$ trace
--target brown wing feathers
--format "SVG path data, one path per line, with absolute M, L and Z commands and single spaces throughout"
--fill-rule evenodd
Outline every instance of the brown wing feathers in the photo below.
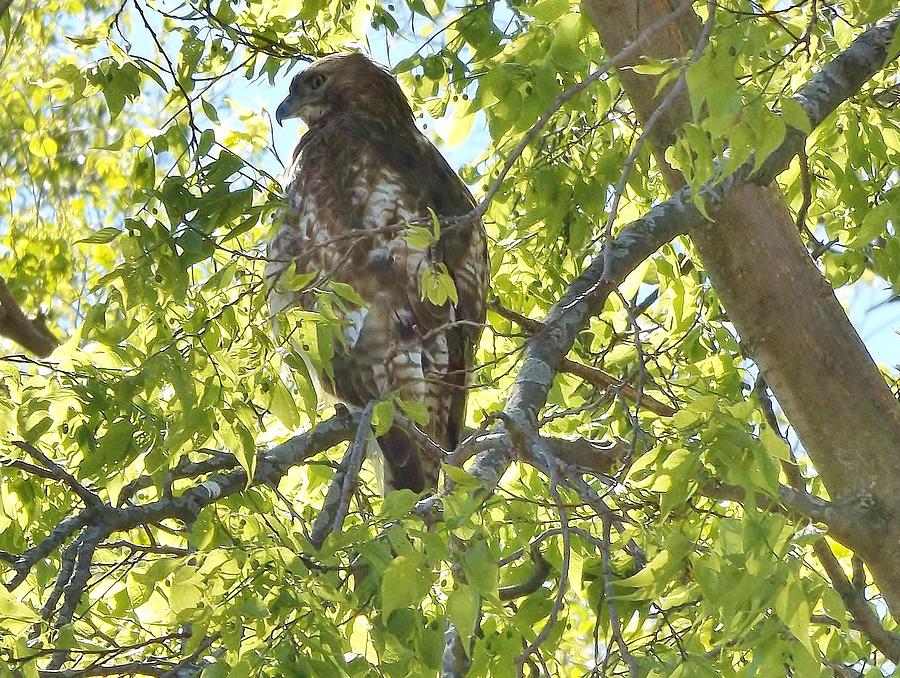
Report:
M 391 393 L 423 403 L 431 416 L 424 432 L 447 450 L 457 445 L 464 424 L 466 392 L 480 328 L 455 322 L 483 323 L 488 269 L 484 227 L 477 221 L 446 228 L 438 245 L 423 251 L 410 245 L 400 232 L 382 233 L 382 227 L 429 217 L 429 209 L 442 216 L 460 216 L 474 207 L 472 195 L 437 150 L 415 127 L 410 107 L 397 83 L 388 73 L 361 55 L 334 55 L 313 64 L 293 81 L 289 97 L 278 107 L 277 118 L 303 117 L 310 127 L 296 148 L 285 191 L 292 210 L 270 247 L 275 259 L 295 259 L 298 270 L 328 270 L 333 279 L 351 284 L 366 303 L 366 308 L 346 315 L 346 341 L 335 347 L 334 382 L 327 386 L 339 398 L 356 407 Z M 419 491 L 436 486 L 439 461 L 397 426 L 379 439 L 386 463 L 386 488 L 405 488 Z M 423 268 L 445 264 L 458 289 L 459 305 L 437 307 L 421 299 L 420 282 Z M 276 300 L 276 306 L 312 303 L 298 296 Z M 354 231 L 378 231 L 365 238 L 339 238 Z M 317 257 L 304 256 L 312 243 L 320 243 Z M 272 265 L 269 274 L 275 278 L 286 265 Z

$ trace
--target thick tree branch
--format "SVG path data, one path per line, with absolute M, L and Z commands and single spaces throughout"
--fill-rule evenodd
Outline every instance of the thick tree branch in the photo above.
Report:
M 551 385 L 578 333 L 587 326 L 589 318 L 600 311 L 608 295 L 628 274 L 663 245 L 678 236 L 707 222 L 694 203 L 691 190 L 686 187 L 639 219 L 627 225 L 612 242 L 609 271 L 604 275 L 602 258 L 596 258 L 548 313 L 542 330 L 528 342 L 523 363 L 505 407 L 506 415 L 528 426 L 535 426 Z M 896 11 L 868 30 L 798 91 L 795 97 L 809 117 L 812 127 L 817 126 L 839 105 L 852 95 L 883 66 L 888 46 L 900 20 L 900 11 Z M 749 181 L 763 186 L 785 169 L 804 142 L 806 136 L 801 130 L 791 129 L 782 144 L 764 163 L 760 171 L 752 176 L 753 160 L 749 161 L 730 176 L 704 185 L 698 192 L 710 212 L 714 212 L 732 192 Z M 488 488 L 497 485 L 511 458 L 508 450 L 489 450 L 477 456 L 470 471 L 482 480 Z
M 217 473 L 177 495 L 168 495 L 148 503 L 117 508 L 104 503 L 90 506 L 79 513 L 65 519 L 41 542 L 24 553 L 13 565 L 16 575 L 5 585 L 11 592 L 24 581 L 34 564 L 55 550 L 72 535 L 84 528 L 86 532 L 74 541 L 77 554 L 88 555 L 112 534 L 168 519 L 176 519 L 188 524 L 195 520 L 202 509 L 226 496 L 242 492 L 248 486 L 246 473 L 242 468 L 227 472 Z M 348 439 L 357 429 L 360 415 L 341 410 L 337 415 L 317 425 L 313 429 L 259 454 L 254 476 L 249 485 L 275 484 L 290 468 Z
M 717 223 L 694 222 L 689 233 L 748 354 L 756 361 L 822 478 L 830 496 L 839 503 L 866 510 L 854 531 L 844 533 L 841 540 L 865 559 L 882 593 L 893 607 L 900 607 L 900 571 L 895 567 L 900 554 L 900 486 L 890 451 L 900 448 L 900 408 L 837 299 L 802 243 L 789 212 L 776 187 L 765 185 L 805 143 L 804 133 L 790 128 L 780 149 L 765 160 L 760 173 L 747 182 L 751 169 L 744 166 L 723 193 L 703 194 L 714 199 L 706 205 Z M 814 125 L 820 125 L 842 99 L 853 95 L 884 62 L 900 16 L 897 9 L 867 31 L 807 83 L 795 97 Z M 668 0 L 584 0 L 585 11 L 597 28 L 605 48 L 614 51 L 651 22 L 671 11 Z M 653 133 L 656 161 L 669 187 L 676 192 L 683 184 L 682 176 L 666 162 L 665 153 L 680 126 L 693 117 L 689 98 L 682 95 Z M 701 27 L 697 15 L 685 14 L 656 40 L 644 42 L 643 55 L 662 60 L 685 58 Z M 659 77 L 625 70 L 618 75 L 639 119 L 644 123 L 654 114 L 659 98 Z
M 829 533 L 838 541 L 846 543 L 858 529 L 860 522 L 866 519 L 867 506 L 852 502 L 840 502 L 828 501 L 785 485 L 779 485 L 778 490 L 778 501 L 758 492 L 753 499 L 756 505 L 767 510 L 791 514 L 827 526 Z M 701 482 L 699 494 L 717 500 L 726 500 L 742 503 L 747 500 L 747 494 L 744 488 L 715 481 Z
M 13 445 L 26 452 L 39 461 L 45 466 L 49 473 L 46 477 L 50 477 L 64 483 L 70 487 L 75 493 L 84 502 L 86 506 L 96 506 L 102 503 L 100 497 L 94 492 L 83 485 L 73 476 L 33 445 L 25 441 L 14 441 Z
M 834 588 L 841 597 L 857 626 L 888 659 L 895 664 L 900 662 L 900 636 L 891 633 L 884 628 L 870 605 L 854 588 L 837 559 L 824 539 L 820 539 L 813 544 L 814 552 L 825 570 Z
M 14 298 L 2 277 L 0 277 L 0 336 L 8 338 L 39 357 L 47 357 L 59 343 L 46 326 L 43 315 L 38 315 L 34 318 L 28 318 Z

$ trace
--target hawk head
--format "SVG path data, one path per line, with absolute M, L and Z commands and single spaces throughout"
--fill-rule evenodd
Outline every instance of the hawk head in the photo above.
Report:
M 300 117 L 311 127 L 338 115 L 369 119 L 382 125 L 409 125 L 413 123 L 413 115 L 407 99 L 393 76 L 384 68 L 360 53 L 342 53 L 327 56 L 319 59 L 293 78 L 288 95 L 279 105 L 276 111 L 276 120 L 280 125 L 283 120 Z

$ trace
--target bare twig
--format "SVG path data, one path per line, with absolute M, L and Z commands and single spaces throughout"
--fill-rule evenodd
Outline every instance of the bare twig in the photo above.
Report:
M 530 657 L 538 651 L 541 645 L 549 636 L 557 622 L 562 609 L 567 588 L 571 556 L 571 542 L 568 516 L 561 498 L 558 485 L 559 478 L 557 470 L 551 478 L 549 492 L 556 504 L 560 522 L 563 547 L 559 581 L 556 595 L 547 620 L 541 630 L 533 640 L 516 659 L 517 672 L 519 676 L 524 676 L 524 667 Z
M 147 545 L 137 544 L 122 540 L 111 542 L 105 542 L 98 545 L 97 549 L 127 549 L 136 553 L 143 553 L 176 556 L 188 556 L 192 551 L 186 548 L 162 545 Z
M 83 485 L 73 476 L 33 445 L 25 441 L 14 441 L 12 444 L 30 455 L 42 463 L 50 472 L 53 478 L 64 483 L 70 487 L 75 493 L 84 502 L 86 506 L 98 506 L 102 504 L 100 497 L 94 492 Z
M 527 579 L 519 584 L 498 588 L 498 595 L 501 600 L 507 601 L 529 595 L 539 589 L 545 582 L 550 572 L 550 564 L 543 556 L 539 548 L 539 542 L 533 541 L 529 549 L 529 552 L 533 567 Z
M 884 628 L 871 606 L 854 588 L 837 559 L 824 539 L 820 539 L 813 543 L 813 549 L 819 561 L 825 570 L 834 588 L 841 597 L 845 605 L 862 632 L 891 662 L 896 663 L 900 662 L 900 637 Z
M 796 218 L 796 226 L 799 231 L 805 234 L 812 244 L 814 242 L 817 248 L 823 246 L 809 229 L 806 223 L 807 214 L 812 202 L 812 188 L 808 157 L 804 145 L 799 152 L 798 157 L 800 164 L 800 172 L 802 188 L 802 203 Z

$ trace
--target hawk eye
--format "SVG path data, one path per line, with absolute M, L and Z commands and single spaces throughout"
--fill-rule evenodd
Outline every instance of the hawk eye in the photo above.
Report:
M 311 89 L 315 90 L 319 88 L 325 83 L 326 77 L 324 74 L 319 73 L 314 75 L 308 79 L 307 83 L 310 88 Z

